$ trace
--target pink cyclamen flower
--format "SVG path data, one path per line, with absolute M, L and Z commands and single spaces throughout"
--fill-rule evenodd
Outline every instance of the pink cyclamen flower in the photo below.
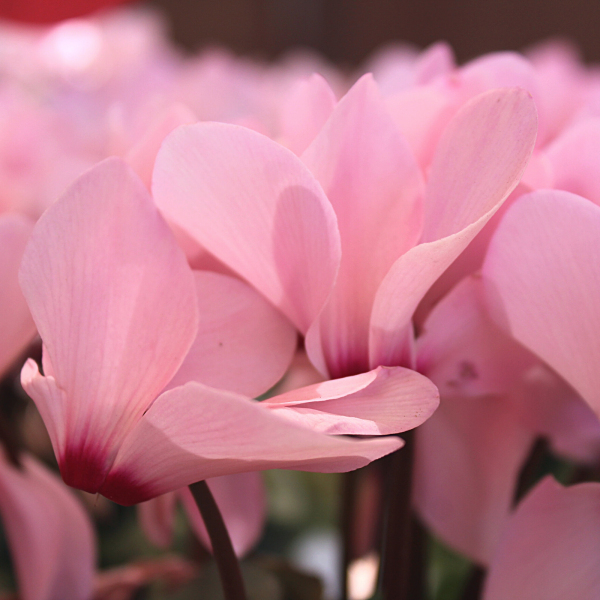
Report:
M 473 99 L 454 117 L 440 140 L 426 183 L 411 151 L 389 115 L 373 79 L 366 75 L 348 92 L 300 159 L 270 139 L 241 127 L 207 122 L 178 128 L 165 141 L 156 159 L 152 193 L 164 214 L 269 299 L 305 336 L 309 358 L 325 377 L 346 377 L 364 385 L 384 374 L 391 380 L 404 376 L 400 365 L 413 365 L 412 313 L 429 287 L 477 234 L 517 183 L 533 150 L 536 128 L 536 111 L 527 92 L 517 89 L 496 90 Z M 329 423 L 337 433 L 373 433 L 375 422 L 380 431 L 394 398 L 371 391 L 370 398 L 345 410 L 342 399 L 332 408 Z M 297 391 L 268 403 L 286 410 L 287 416 L 324 431 L 326 405 L 315 406 L 311 396 Z M 317 387 L 323 390 L 343 378 Z
M 81 503 L 69 489 L 52 473 L 30 456 L 23 454 L 21 470 L 9 463 L 4 457 L 0 457 L 0 511 L 14 563 L 19 586 L 20 596 L 24 600 L 89 600 L 92 591 L 95 557 L 95 543 L 92 525 Z
M 108 159 L 81 177 L 38 221 L 23 259 L 20 280 L 44 345 L 44 377 L 32 360 L 22 370 L 23 386 L 36 403 L 47 427 L 65 482 L 126 504 L 142 501 L 203 479 L 232 473 L 271 468 L 335 471 L 357 468 L 400 447 L 400 439 L 355 440 L 324 435 L 277 416 L 274 410 L 249 398 L 265 391 L 281 377 L 292 358 L 297 340 L 294 330 L 278 312 L 242 281 L 214 273 L 193 273 L 142 182 L 122 160 Z M 387 393 L 398 397 L 399 381 L 407 382 L 403 394 L 408 406 L 391 411 L 395 421 L 419 423 L 437 402 L 437 389 L 425 378 L 406 369 Z M 318 404 L 337 399 L 317 392 L 314 399 Z M 358 391 L 367 385 L 362 381 L 344 385 Z M 232 390 L 222 392 L 206 383 Z M 420 402 L 427 408 L 414 413 Z

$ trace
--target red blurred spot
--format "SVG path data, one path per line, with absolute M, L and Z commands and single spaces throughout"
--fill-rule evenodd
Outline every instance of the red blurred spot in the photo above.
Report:
M 44 24 L 52 23 L 66 19 L 84 16 L 101 9 L 131 1 L 132 0 L 0 0 L 0 18 L 29 23 Z

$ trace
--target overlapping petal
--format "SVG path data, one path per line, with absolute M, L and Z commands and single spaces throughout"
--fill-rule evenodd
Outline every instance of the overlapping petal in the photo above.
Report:
M 432 164 L 427 186 L 423 243 L 411 249 L 394 263 L 378 290 L 372 311 L 369 345 L 371 364 L 398 364 L 406 358 L 406 328 L 417 305 L 431 285 L 456 258 L 487 222 L 518 183 L 533 149 L 535 141 L 537 117 L 531 97 L 524 90 L 513 88 L 487 92 L 475 98 L 465 105 L 450 122 L 439 143 Z
M 347 471 L 358 468 L 399 448 L 403 442 L 397 438 L 384 438 L 361 440 L 324 435 L 277 416 L 266 406 L 242 396 L 210 388 L 191 381 L 184 386 L 167 391 L 158 398 L 129 434 L 122 444 L 111 471 L 99 492 L 121 504 L 133 504 L 184 486 L 201 479 L 248 471 L 281 468 L 323 472 Z
M 260 396 L 281 379 L 292 360 L 297 344 L 297 333 L 287 319 L 251 287 L 241 280 L 217 273 L 195 271 L 194 275 L 196 284 L 199 320 L 197 335 L 182 365 L 167 387 L 172 389 L 189 381 L 197 381 L 213 387 L 232 391 L 252 397 Z
M 47 352 L 46 364 L 52 364 L 54 390 L 51 397 L 45 397 L 40 386 L 32 393 L 46 419 L 58 418 L 56 423 L 46 421 L 49 431 L 64 428 L 63 435 L 52 438 L 63 476 L 68 483 L 96 491 L 122 439 L 176 372 L 194 339 L 198 321 L 193 275 L 165 222 L 158 213 L 142 183 L 120 159 L 107 159 L 75 182 L 60 200 L 47 211 L 37 224 L 25 253 L 20 273 L 21 284 Z M 81 468 L 83 457 L 96 467 L 91 471 Z
M 280 415 L 322 433 L 335 434 L 382 435 L 405 431 L 418 426 L 430 417 L 438 406 L 439 396 L 437 389 L 430 380 L 416 372 L 400 367 L 379 367 L 372 371 L 340 379 L 326 381 L 278 395 L 262 402 Z
M 491 242 L 483 272 L 488 288 L 490 305 L 499 324 L 524 345 L 539 356 L 579 392 L 596 413 L 600 414 L 600 372 L 597 367 L 600 359 L 600 347 L 597 334 L 600 328 L 600 209 L 591 202 L 568 192 L 545 190 L 532 193 L 519 199 L 507 213 Z
M 153 193 L 159 207 L 167 217 L 185 230 L 208 250 L 250 282 L 289 318 L 301 332 L 305 333 L 320 311 L 331 290 L 340 262 L 340 245 L 335 214 L 320 185 L 297 157 L 287 149 L 259 134 L 239 126 L 215 123 L 203 123 L 178 128 L 165 141 L 157 156 L 153 181 Z
M 341 238 L 342 254 L 340 268 L 333 292 L 319 318 L 317 333 L 329 374 L 335 378 L 369 370 L 368 335 L 371 309 L 378 286 L 395 260 L 417 243 L 422 231 L 422 199 L 424 185 L 420 170 L 407 144 L 390 117 L 371 75 L 366 75 L 342 98 L 326 125 L 301 157 L 322 186 L 336 213 Z M 306 348 L 310 355 L 313 341 Z

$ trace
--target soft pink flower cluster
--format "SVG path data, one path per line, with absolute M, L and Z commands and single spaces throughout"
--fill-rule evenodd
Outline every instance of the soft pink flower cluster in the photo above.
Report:
M 15 364 L 37 332 L 43 343 L 43 375 L 31 358 L 22 369 L 22 383 L 44 419 L 65 483 L 125 504 L 142 503 L 142 520 L 154 541 L 168 543 L 175 495 L 188 507 L 200 535 L 206 538 L 186 485 L 209 477 L 239 553 L 245 552 L 259 537 L 264 515 L 263 492 L 255 471 L 276 468 L 329 472 L 354 470 L 403 446 L 396 434 L 416 427 L 415 505 L 432 532 L 489 570 L 484 600 L 574 598 L 591 600 L 600 596 L 600 483 L 564 487 L 545 479 L 514 509 L 516 480 L 535 440 L 543 435 L 556 453 L 586 465 L 600 461 L 600 178 L 600 75 L 580 64 L 568 48 L 550 44 L 527 55 L 499 52 L 457 67 L 448 46 L 440 43 L 421 53 L 401 47 L 377 55 L 364 76 L 343 74 L 307 55 L 267 66 L 213 51 L 183 58 L 167 45 L 153 16 L 123 11 L 99 20 L 68 21 L 47 30 L 0 30 L 0 219 L 1 255 L 0 372 Z M 4 460 L 0 465 L 0 501 L 25 599 L 85 600 L 91 593 L 93 550 L 92 531 L 70 493 L 32 458 L 25 457 L 21 472 Z

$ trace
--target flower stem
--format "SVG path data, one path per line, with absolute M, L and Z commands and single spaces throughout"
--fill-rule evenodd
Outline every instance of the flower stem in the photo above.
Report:
M 220 577 L 225 600 L 246 600 L 246 593 L 238 559 L 235 553 L 226 527 L 221 514 L 206 481 L 199 481 L 189 486 L 191 492 L 199 509 L 211 541 L 213 551 Z
M 411 558 L 417 559 L 411 556 L 412 542 L 413 518 L 411 508 L 412 477 L 414 450 L 414 431 L 410 431 L 403 434 L 406 443 L 404 447 L 390 456 L 389 481 L 386 524 L 385 528 L 381 580 L 383 596 L 384 600 L 417 600 L 416 596 L 411 591 L 413 584 L 411 580 L 411 573 L 414 567 L 411 563 Z

